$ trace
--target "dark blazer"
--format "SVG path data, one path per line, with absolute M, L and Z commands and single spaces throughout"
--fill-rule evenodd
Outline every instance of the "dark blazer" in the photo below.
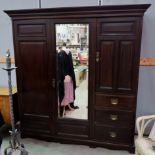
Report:
M 58 81 L 59 93 L 58 91 L 59 95 L 59 102 L 61 103 L 63 99 L 64 95 L 64 80 L 66 75 L 68 75 L 72 78 L 74 91 L 74 98 L 75 100 L 75 95 L 76 83 L 74 70 L 73 66 L 72 55 L 70 51 L 68 54 L 63 50 L 61 50 L 58 54 L 57 60 L 58 64 L 58 70 L 57 68 L 58 74 Z

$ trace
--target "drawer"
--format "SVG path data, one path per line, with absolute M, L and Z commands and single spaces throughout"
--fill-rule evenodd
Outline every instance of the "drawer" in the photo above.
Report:
M 107 142 L 117 144 L 115 143 L 120 144 L 131 144 L 133 141 L 133 137 L 134 135 L 132 134 L 132 130 L 127 128 L 118 128 L 114 127 L 116 128 L 105 126 L 95 125 L 94 134 L 94 138 L 99 141 Z
M 67 124 L 58 124 L 57 129 L 57 134 L 62 137 L 63 136 L 67 136 L 67 137 L 71 136 L 78 137 L 86 137 L 84 138 L 88 137 L 89 129 L 88 131 L 88 126 L 84 125 L 75 125 L 71 124 L 73 125 Z
M 112 95 L 96 94 L 95 99 L 95 105 L 98 106 L 102 106 L 106 108 L 121 109 L 130 110 L 134 110 L 135 108 L 135 97 L 133 96 L 128 96 L 118 95 L 120 96 Z
M 127 127 L 131 128 L 133 126 L 134 118 L 134 113 L 132 112 L 123 111 L 107 110 L 95 110 L 95 121 L 96 123 L 105 124 L 110 126 L 121 127 Z

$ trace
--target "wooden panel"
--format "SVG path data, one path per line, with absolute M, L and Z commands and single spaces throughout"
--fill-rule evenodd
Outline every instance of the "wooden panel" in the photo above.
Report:
M 47 51 L 46 42 L 42 41 L 22 41 L 20 42 L 19 43 L 19 50 L 20 66 L 18 66 L 18 72 L 19 70 L 21 76 L 22 96 L 22 103 L 24 111 L 24 113 L 33 114 L 43 114 L 47 115 L 49 113 L 48 94 L 48 62 L 47 64 L 48 56 Z
M 121 41 L 120 44 L 119 63 L 118 61 L 118 79 L 117 88 L 120 90 L 127 90 L 132 91 L 133 87 L 134 77 L 133 78 L 134 74 L 133 72 L 134 66 L 133 67 L 134 63 L 134 45 L 133 41 Z
M 117 110 L 120 109 L 130 110 L 134 110 L 135 108 L 135 97 L 133 96 L 113 95 L 100 94 L 96 94 L 95 97 L 95 104 L 97 107 L 101 107 L 101 106 L 105 108 L 109 108 Z
M 75 124 L 71 123 L 72 124 L 64 123 L 59 123 L 57 127 L 57 134 L 61 136 L 68 136 L 66 137 L 72 136 L 81 137 L 85 138 L 88 137 L 88 126 L 84 125 L 80 125 L 73 123 Z
M 134 116 L 133 112 L 113 110 L 105 109 L 104 110 L 98 109 L 100 110 L 95 110 L 95 122 L 100 123 L 105 125 L 109 125 L 115 127 L 129 127 L 131 128 L 133 120 L 134 120 Z
M 114 36 L 123 35 L 121 36 L 128 35 L 135 35 L 136 33 L 137 19 L 139 18 L 131 17 L 126 18 L 120 17 L 122 18 L 116 17 L 113 17 L 109 18 L 104 18 L 98 19 L 98 35 L 107 35 L 105 36 L 110 35 Z
M 22 126 L 22 131 L 27 132 L 33 132 L 37 133 L 50 134 L 50 120 L 49 116 L 34 115 L 28 114 L 24 114 L 23 119 L 21 126 Z
M 112 33 L 112 34 L 116 33 L 123 34 L 125 33 L 128 34 L 126 33 L 130 34 L 134 33 L 134 29 L 135 25 L 134 24 L 136 23 L 130 22 L 104 22 L 106 23 L 101 23 L 101 28 L 100 32 L 105 34 L 108 33 L 108 34 Z
M 44 19 L 29 19 L 25 20 L 19 20 L 14 23 L 15 33 L 17 37 L 46 37 L 47 35 L 47 28 L 48 20 Z
M 106 126 L 96 125 L 95 126 L 95 138 L 100 141 L 114 143 L 112 144 L 116 143 L 129 144 L 132 142 L 132 130 L 127 128 L 115 128 Z
M 26 25 L 19 24 L 17 29 L 18 35 L 19 36 L 45 36 L 46 34 L 46 32 L 45 25 L 41 24 L 43 25 L 39 24 L 38 25 L 36 24 L 24 24 Z
M 99 48 L 99 62 L 95 62 L 97 63 L 97 68 L 98 66 L 96 74 L 97 78 L 96 77 L 97 89 L 103 90 L 101 89 L 112 89 L 113 85 L 113 74 L 114 58 L 114 42 L 112 41 L 100 41 Z

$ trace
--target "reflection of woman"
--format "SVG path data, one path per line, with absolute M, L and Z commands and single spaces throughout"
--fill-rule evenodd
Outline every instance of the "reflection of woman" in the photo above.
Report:
M 68 106 L 70 110 L 74 110 L 73 109 L 70 105 L 70 103 L 73 103 L 75 98 L 75 92 L 76 86 L 75 75 L 73 65 L 71 52 L 66 48 L 66 44 L 64 42 L 62 49 L 59 51 L 58 56 L 58 67 L 59 85 L 59 102 L 61 107 L 60 108 L 60 114 L 61 116 L 65 114 L 65 107 Z

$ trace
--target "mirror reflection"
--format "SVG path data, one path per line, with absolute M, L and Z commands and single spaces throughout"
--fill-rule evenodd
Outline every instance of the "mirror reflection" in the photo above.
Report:
M 88 69 L 89 47 L 89 25 L 87 24 L 57 24 L 55 25 L 56 31 L 56 40 L 57 62 L 57 76 L 58 90 L 58 117 L 61 118 L 69 118 L 84 119 L 88 119 Z

